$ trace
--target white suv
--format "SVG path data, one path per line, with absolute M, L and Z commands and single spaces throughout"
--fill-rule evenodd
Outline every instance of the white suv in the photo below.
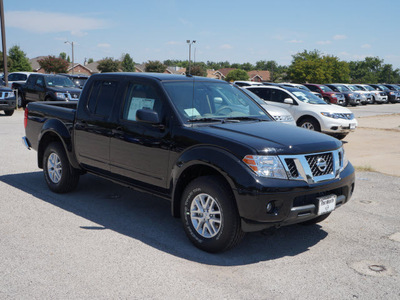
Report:
M 343 139 L 348 133 L 355 130 L 358 124 L 352 112 L 347 108 L 332 104 L 328 104 L 323 100 L 306 91 L 289 87 L 283 88 L 272 86 L 249 86 L 244 88 L 250 90 L 269 104 L 284 108 L 291 113 L 299 127 L 322 132 L 334 136 L 339 139 Z

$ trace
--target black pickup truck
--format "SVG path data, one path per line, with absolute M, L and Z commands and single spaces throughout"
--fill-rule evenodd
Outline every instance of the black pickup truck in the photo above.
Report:
M 81 93 L 81 89 L 76 86 L 68 77 L 60 75 L 46 74 L 42 74 L 39 73 L 35 74 L 31 74 L 28 78 L 25 84 L 19 87 L 19 94 L 18 105 L 21 107 L 25 107 L 27 103 L 35 101 L 77 101 L 79 98 Z
M 346 158 L 341 142 L 333 137 L 277 122 L 238 88 L 222 81 L 198 77 L 149 73 L 110 73 L 92 75 L 85 85 L 78 103 L 66 102 L 30 103 L 25 110 L 25 146 L 37 150 L 38 166 L 44 170 L 44 177 L 49 188 L 56 193 L 69 192 L 77 186 L 80 175 L 88 172 L 114 181 L 126 186 L 145 191 L 170 200 L 172 216 L 181 217 L 188 238 L 199 248 L 209 252 L 220 252 L 235 246 L 247 232 L 260 231 L 268 228 L 298 223 L 312 224 L 322 221 L 336 208 L 349 201 L 354 189 L 355 176 L 353 167 Z

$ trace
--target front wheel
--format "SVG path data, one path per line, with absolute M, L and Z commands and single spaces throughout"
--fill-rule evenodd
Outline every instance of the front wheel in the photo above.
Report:
M 14 109 L 10 110 L 4 110 L 5 115 L 8 116 L 12 116 L 14 113 Z
M 299 127 L 307 129 L 314 131 L 321 131 L 319 123 L 315 120 L 310 118 L 306 118 L 306 119 L 301 120 L 298 124 Z
M 56 193 L 66 193 L 71 191 L 76 188 L 79 181 L 79 172 L 71 166 L 68 160 L 67 156 L 61 143 L 53 142 L 48 145 L 44 153 L 43 160 L 43 164 L 44 176 L 49 189 Z
M 20 107 L 25 108 L 26 106 L 26 102 L 22 94 L 23 93 L 19 91 L 18 94 L 17 103 L 19 108 L 22 108 Z
M 234 197 L 228 185 L 224 183 L 221 179 L 215 176 L 204 176 L 196 179 L 189 183 L 183 194 L 181 202 L 181 215 L 184 229 L 191 242 L 197 247 L 202 250 L 213 253 L 225 251 L 237 245 L 243 237 L 244 233 L 241 229 L 241 224 L 235 203 Z

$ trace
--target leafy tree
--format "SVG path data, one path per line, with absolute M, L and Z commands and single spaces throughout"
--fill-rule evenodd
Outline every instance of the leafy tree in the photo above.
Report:
M 54 56 L 49 56 L 37 61 L 42 69 L 44 69 L 46 73 L 67 73 L 69 65 L 69 63 L 65 60 L 61 58 L 58 58 Z
M 59 55 L 59 57 L 65 60 L 66 60 L 67 54 L 65 52 L 61 52 Z
M 145 65 L 145 71 L 148 72 L 163 73 L 166 71 L 167 67 L 167 66 L 162 63 L 161 62 L 157 60 L 158 61 L 148 61 Z
M 69 55 L 68 54 L 67 61 L 69 63 L 71 63 L 71 60 Z
M 3 52 L 0 51 L 0 72 L 4 72 L 4 67 Z M 12 61 L 8 55 L 7 57 L 7 69 L 9 70 L 11 69 Z
M 133 60 L 129 54 L 125 54 L 122 56 L 121 67 L 122 71 L 125 72 L 135 72 L 135 64 Z
M 246 63 L 244 63 L 240 65 L 240 69 L 242 69 L 248 71 L 254 70 L 255 67 L 250 63 L 248 62 Z
M 329 83 L 334 82 L 343 82 L 345 83 L 350 81 L 350 69 L 347 62 L 341 62 L 337 57 L 328 55 L 323 56 L 318 50 L 309 51 L 305 50 L 303 52 L 293 55 L 293 60 L 288 69 L 288 79 L 289 79 L 295 82 Z
M 94 62 L 93 58 L 89 58 L 87 62 L 89 64 Z
M 28 71 L 28 72 L 32 71 L 32 67 L 31 66 L 28 58 L 27 58 L 25 53 L 21 50 L 19 46 L 15 45 L 9 49 L 9 58 L 11 59 L 9 71 L 11 72 L 22 71 Z
M 249 76 L 247 72 L 245 70 L 235 69 L 237 70 L 233 70 L 228 73 L 225 80 L 229 82 L 239 80 L 247 81 L 249 80 Z
M 201 65 L 205 63 L 197 63 L 192 66 L 191 67 L 191 72 L 190 70 L 191 75 L 198 76 L 207 77 L 207 72 L 203 65 Z
M 107 57 L 99 61 L 97 68 L 101 73 L 108 72 L 116 72 L 120 71 L 120 61 L 114 59 L 109 57 Z

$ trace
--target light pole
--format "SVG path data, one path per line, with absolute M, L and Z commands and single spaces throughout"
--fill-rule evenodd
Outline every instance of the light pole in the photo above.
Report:
M 188 75 L 190 75 L 191 67 L 191 45 L 197 42 L 195 41 L 197 40 L 187 40 L 187 42 L 189 46 L 189 64 L 188 71 Z
M 65 41 L 65 43 L 67 43 L 71 45 L 72 47 L 72 74 L 74 74 L 74 42 Z

